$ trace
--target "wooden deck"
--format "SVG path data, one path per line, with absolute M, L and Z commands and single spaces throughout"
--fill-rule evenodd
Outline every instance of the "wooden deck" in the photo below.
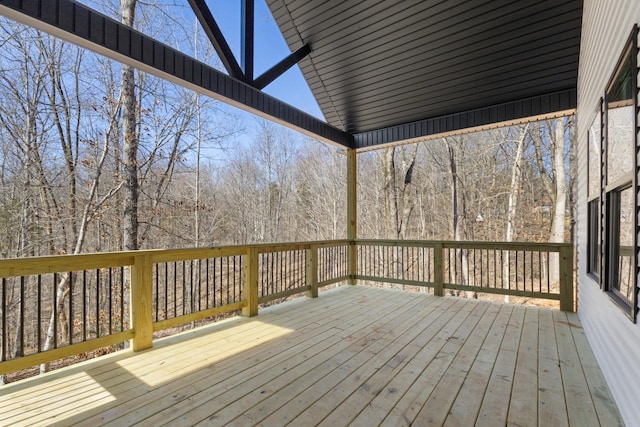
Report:
M 236 318 L 154 342 L 154 349 L 138 353 L 123 352 L 55 371 L 45 375 L 0 387 L 0 425 L 136 425 L 255 425 L 276 426 L 349 425 L 366 426 L 438 425 L 457 426 L 479 425 L 558 426 L 622 425 L 621 419 L 576 315 L 559 311 L 356 286 L 347 286 L 321 293 L 318 299 L 301 299 L 262 310 L 257 318 Z

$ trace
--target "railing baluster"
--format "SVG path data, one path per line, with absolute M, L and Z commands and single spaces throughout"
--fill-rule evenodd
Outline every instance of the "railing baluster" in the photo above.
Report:
M 53 284 L 52 288 L 53 298 L 53 320 L 54 318 L 53 327 L 53 348 L 58 348 L 58 336 L 57 321 L 58 317 L 57 306 L 57 273 L 53 273 Z
M 23 357 L 24 353 L 25 339 L 24 341 L 25 313 L 25 277 L 21 275 L 20 280 L 20 303 L 19 320 L 20 324 L 19 335 L 18 339 L 20 344 L 18 355 Z
M 69 324 L 68 343 L 71 344 L 73 343 L 73 333 L 74 325 L 73 318 L 74 320 L 73 307 L 73 277 L 70 272 L 69 281 L 69 309 L 68 320 Z
M 209 265 L 210 259 L 206 257 L 205 264 L 205 279 L 206 299 L 206 309 L 211 308 L 210 301 L 210 294 L 209 273 Z
M 42 326 L 41 328 L 42 322 L 42 276 L 38 273 L 37 280 L 37 352 L 40 352 L 42 349 Z M 5 336 L 3 332 L 3 343 Z M 4 291 L 3 293 L 3 300 L 4 298 Z M 3 314 L 4 312 L 4 306 L 3 308 Z M 4 360 L 2 357 L 0 360 Z
M 125 327 L 125 313 L 124 304 L 125 290 L 124 267 L 120 267 L 120 315 L 121 319 L 120 326 L 121 324 L 120 331 L 121 332 L 123 332 Z
M 155 268 L 154 285 L 155 298 L 154 303 L 154 321 L 159 321 L 160 301 L 160 283 L 159 285 L 160 277 L 159 265 L 157 262 L 154 267 Z
M 163 297 L 164 313 L 163 319 L 167 319 L 168 318 L 169 300 L 169 282 L 168 278 L 169 272 L 169 263 L 163 263 L 164 275 L 164 293 Z
M 2 278 L 2 333 L 2 344 L 1 348 L 0 361 L 7 360 L 8 343 L 7 336 L 8 338 L 7 329 L 7 278 Z
M 218 306 L 217 301 L 216 283 L 220 284 L 217 280 L 216 264 L 216 260 L 214 257 L 213 262 L 213 306 L 216 307 Z

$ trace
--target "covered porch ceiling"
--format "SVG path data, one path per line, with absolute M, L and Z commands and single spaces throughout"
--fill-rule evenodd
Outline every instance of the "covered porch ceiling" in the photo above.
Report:
M 224 74 L 83 5 L 70 0 L 0 0 L 0 13 L 115 59 L 330 143 L 346 148 L 371 149 L 382 145 L 422 140 L 454 132 L 462 132 L 539 117 L 571 114 L 575 107 L 583 0 L 553 0 L 531 2 L 520 0 L 329 0 L 314 2 L 303 0 L 265 0 L 293 53 L 287 60 L 297 61 L 326 119 L 326 123 L 262 92 L 259 80 L 248 80 L 232 72 Z M 196 14 L 201 17 L 207 13 L 206 0 L 188 0 Z
M 358 148 L 563 111 L 575 108 L 582 13 L 582 0 L 525 1 L 501 0 L 327 0 L 320 3 L 302 0 L 266 0 L 292 51 L 306 42 L 311 46 L 311 54 L 299 61 L 300 68 L 329 124 L 353 134 Z

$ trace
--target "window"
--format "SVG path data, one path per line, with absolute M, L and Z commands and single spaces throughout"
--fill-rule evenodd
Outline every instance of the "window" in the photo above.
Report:
M 591 125 L 588 135 L 588 243 L 587 250 L 588 254 L 587 271 L 595 279 L 600 283 L 601 257 L 601 197 L 602 190 L 601 181 L 601 170 L 602 166 L 601 159 L 602 143 L 601 139 L 602 129 L 602 122 L 601 118 L 602 110 L 602 101 L 601 101 L 599 110 Z
M 604 159 L 600 172 L 600 188 L 604 189 L 604 203 L 596 203 L 595 188 L 593 195 L 591 177 L 589 179 L 589 251 L 589 273 L 597 274 L 598 257 L 600 253 L 597 243 L 593 243 L 592 239 L 604 244 L 603 288 L 620 307 L 635 321 L 637 314 L 637 263 L 633 261 L 638 259 L 637 241 L 638 227 L 635 211 L 638 201 L 636 197 L 638 186 L 636 173 L 638 165 L 637 126 L 636 108 L 637 102 L 636 88 L 638 79 L 637 58 L 637 28 L 636 26 L 607 88 L 604 101 L 604 151 L 602 155 Z M 599 214 L 598 207 L 604 207 L 603 227 L 598 227 Z M 589 173 L 592 173 L 591 158 L 591 140 L 589 146 Z M 603 232 L 605 236 L 597 237 L 599 231 Z

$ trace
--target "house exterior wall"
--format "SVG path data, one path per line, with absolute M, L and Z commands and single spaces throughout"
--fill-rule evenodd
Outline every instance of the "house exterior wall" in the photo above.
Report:
M 640 425 L 640 324 L 634 324 L 587 273 L 588 179 L 588 130 L 600 107 L 600 101 L 632 30 L 634 24 L 640 24 L 640 0 L 584 0 L 578 87 L 578 105 L 577 109 L 578 125 L 578 167 L 577 228 L 578 310 L 586 334 L 627 425 Z

